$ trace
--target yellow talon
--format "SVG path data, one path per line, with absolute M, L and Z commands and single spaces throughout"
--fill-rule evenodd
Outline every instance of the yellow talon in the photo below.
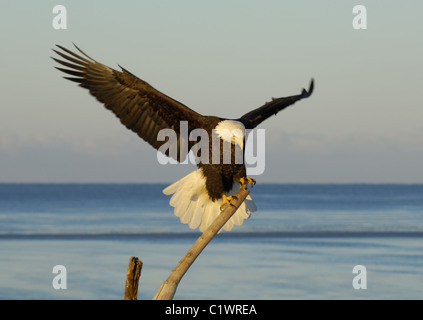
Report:
M 244 177 L 246 178 L 241 178 L 240 180 L 241 184 L 245 184 L 246 183 L 245 180 L 247 180 L 247 184 L 250 183 L 251 185 L 255 185 L 256 184 L 256 180 L 249 177 Z
M 239 199 L 235 196 L 230 196 L 228 197 L 225 195 L 222 196 L 223 200 L 221 207 L 220 205 L 220 210 L 223 211 L 223 210 L 225 206 L 225 205 L 232 206 L 233 206 L 230 202 L 231 200 L 235 200 Z

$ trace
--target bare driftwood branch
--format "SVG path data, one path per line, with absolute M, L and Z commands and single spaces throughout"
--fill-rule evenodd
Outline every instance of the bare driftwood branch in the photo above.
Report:
M 164 281 L 154 297 L 153 300 L 169 300 L 173 299 L 175 292 L 180 281 L 189 268 L 202 251 L 218 232 L 232 216 L 243 202 L 250 192 L 247 187 L 247 184 L 243 184 L 235 196 L 237 199 L 232 201 L 232 206 L 227 206 L 219 215 L 215 220 L 202 234 L 179 262 L 168 278 Z
M 124 295 L 123 300 L 137 300 L 138 288 L 139 280 L 141 273 L 142 266 L 142 262 L 136 257 L 131 257 L 129 261 L 129 263 L 126 275 L 126 279 Z

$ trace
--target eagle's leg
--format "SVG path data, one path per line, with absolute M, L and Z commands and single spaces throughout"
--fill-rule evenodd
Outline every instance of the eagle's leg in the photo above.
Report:
M 244 177 L 240 179 L 240 182 L 242 185 L 246 183 L 245 179 L 246 181 L 247 179 L 247 184 L 250 183 L 251 185 L 255 185 L 256 184 L 256 180 L 249 177 Z
M 235 196 L 231 196 L 227 197 L 227 196 L 223 194 L 222 196 L 223 200 L 221 207 L 220 205 L 220 209 L 222 212 L 225 207 L 225 205 L 232 206 L 233 206 L 230 202 L 231 200 L 235 200 L 239 199 Z

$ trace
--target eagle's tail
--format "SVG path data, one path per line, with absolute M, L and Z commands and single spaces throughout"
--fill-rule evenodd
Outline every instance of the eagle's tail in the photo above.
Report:
M 202 174 L 201 169 L 197 169 L 174 183 L 163 190 L 163 193 L 167 195 L 173 195 L 170 200 L 170 205 L 174 207 L 174 215 L 180 218 L 181 223 L 187 224 L 192 229 L 199 228 L 201 232 L 205 231 L 210 224 L 215 220 L 220 212 L 220 207 L 222 203 L 223 199 L 219 199 L 213 202 L 209 197 L 205 185 L 205 179 Z M 250 213 L 257 210 L 256 206 L 249 195 L 245 200 L 234 215 L 227 221 L 223 227 L 224 230 L 231 231 L 234 225 L 242 225 L 244 220 L 250 218 Z M 240 187 L 238 183 L 234 183 L 232 190 L 226 196 L 234 195 L 238 191 Z

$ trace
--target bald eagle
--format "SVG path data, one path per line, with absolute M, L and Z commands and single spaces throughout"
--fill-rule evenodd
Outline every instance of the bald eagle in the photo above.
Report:
M 181 124 L 186 122 L 188 133 L 200 128 L 212 136 L 217 136 L 222 151 L 225 143 L 231 149 L 230 162 L 212 160 L 213 152 L 212 139 L 209 140 L 209 161 L 198 161 L 198 169 L 172 184 L 163 190 L 164 195 L 172 195 L 170 205 L 174 207 L 174 214 L 192 229 L 199 228 L 202 232 L 212 223 L 225 205 L 229 205 L 234 195 L 243 183 L 255 183 L 254 179 L 247 177 L 244 161 L 236 161 L 234 156 L 239 149 L 243 155 L 246 129 L 253 129 L 266 119 L 298 101 L 310 97 L 314 86 L 312 78 L 308 91 L 303 89 L 301 94 L 287 97 L 275 98 L 258 108 L 249 112 L 237 119 L 227 119 L 214 116 L 203 116 L 183 104 L 160 92 L 122 67 L 120 72 L 108 67 L 91 58 L 75 45 L 80 55 L 57 44 L 61 51 L 53 49 L 62 59 L 52 58 L 64 67 L 55 67 L 59 70 L 69 75 L 64 78 L 78 83 L 120 119 L 121 123 L 155 148 L 159 150 L 170 139 L 158 139 L 158 135 L 162 129 L 173 129 L 177 137 L 175 152 L 165 153 L 179 162 L 184 161 L 187 155 L 181 146 L 185 143 L 190 150 L 200 141 L 193 139 L 187 140 L 180 134 Z M 256 206 L 249 195 L 236 213 L 226 223 L 222 229 L 229 231 L 236 225 L 242 225 L 244 219 L 248 219 L 251 212 L 256 211 Z M 220 152 L 220 160 L 225 152 Z

